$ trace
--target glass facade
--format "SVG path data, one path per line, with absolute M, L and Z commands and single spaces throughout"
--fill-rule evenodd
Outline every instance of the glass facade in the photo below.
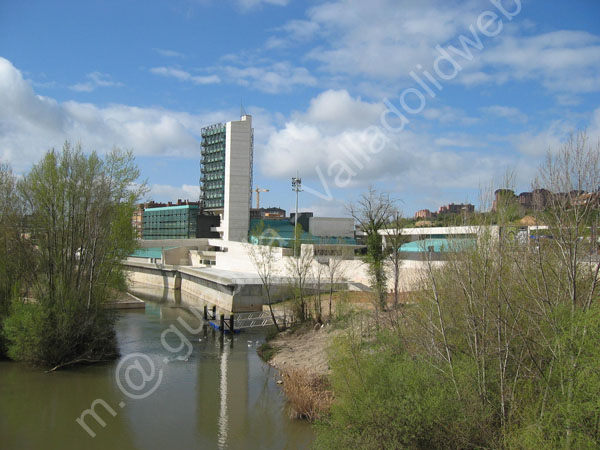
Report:
M 196 238 L 197 230 L 198 213 L 199 209 L 197 205 L 181 205 L 183 206 L 162 207 L 145 209 L 143 212 L 142 238 L 147 240 L 166 239 L 171 239 Z
M 225 124 L 219 123 L 202 129 L 201 177 L 200 181 L 201 193 L 201 200 L 205 209 L 222 209 L 224 206 L 224 185 L 225 163 L 226 128 Z

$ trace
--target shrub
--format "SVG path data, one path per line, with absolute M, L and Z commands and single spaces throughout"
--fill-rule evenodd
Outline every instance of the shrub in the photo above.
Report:
M 290 408 L 290 417 L 298 419 L 306 419 L 310 421 L 314 421 L 320 418 L 330 407 L 333 397 L 330 389 L 326 377 L 312 374 L 303 369 L 289 369 L 282 372 L 283 384 L 283 389 L 288 401 Z
M 476 447 L 493 441 L 494 437 L 483 435 L 489 415 L 485 408 L 469 405 L 472 398 L 457 399 L 451 381 L 443 374 L 434 370 L 424 362 L 405 353 L 394 353 L 379 342 L 365 351 L 364 345 L 347 340 L 337 344 L 332 362 L 333 375 L 332 384 L 335 395 L 330 414 L 319 423 L 316 447 L 325 449 L 354 448 L 369 449 L 390 448 L 439 449 Z M 463 372 L 468 379 L 468 371 L 466 367 Z

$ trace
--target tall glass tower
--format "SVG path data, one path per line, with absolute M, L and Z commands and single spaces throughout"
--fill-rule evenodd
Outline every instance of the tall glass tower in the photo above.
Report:
M 250 203 L 251 199 L 253 160 L 253 138 L 252 117 L 244 114 L 239 121 L 232 121 L 225 124 L 220 123 L 209 126 L 202 129 L 201 176 L 200 182 L 201 192 L 201 202 L 203 209 L 221 215 L 221 221 L 220 232 L 223 239 L 234 241 L 246 241 L 248 236 Z

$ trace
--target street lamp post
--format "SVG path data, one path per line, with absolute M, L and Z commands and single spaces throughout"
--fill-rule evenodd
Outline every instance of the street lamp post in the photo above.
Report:
M 292 189 L 296 194 L 295 214 L 294 225 L 294 256 L 297 257 L 297 250 L 296 252 L 298 236 L 297 235 L 298 211 L 298 200 L 299 194 L 302 190 L 302 180 L 298 176 L 298 172 L 296 177 L 292 177 Z

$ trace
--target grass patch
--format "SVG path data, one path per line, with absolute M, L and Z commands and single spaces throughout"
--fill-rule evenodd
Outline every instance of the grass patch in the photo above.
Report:
M 269 362 L 273 357 L 279 350 L 279 349 L 272 346 L 267 342 L 264 342 L 257 350 L 258 355 L 266 362 Z

